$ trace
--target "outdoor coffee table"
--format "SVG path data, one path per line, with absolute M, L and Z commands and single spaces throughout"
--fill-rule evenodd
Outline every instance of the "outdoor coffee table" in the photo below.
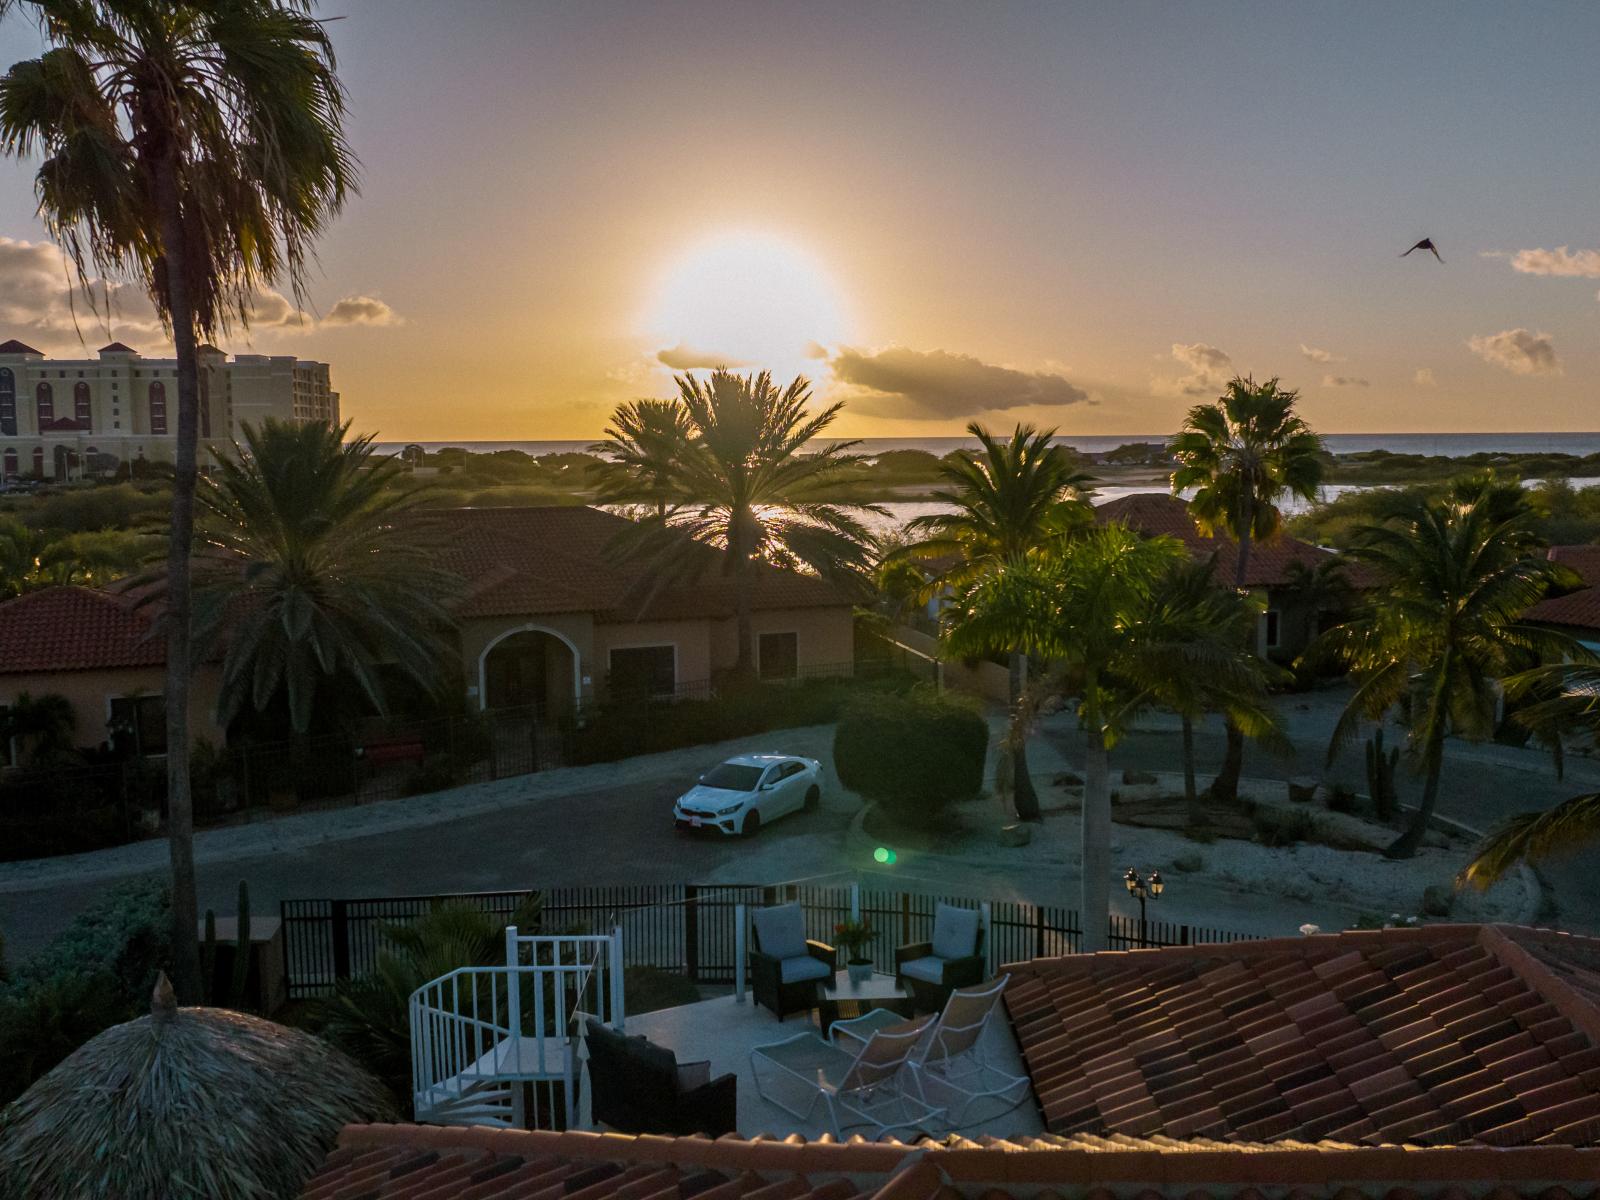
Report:
M 819 1017 L 824 1034 L 835 1021 L 861 1016 L 876 1009 L 890 1009 L 908 1019 L 913 1015 L 913 999 L 909 992 L 899 984 L 895 976 L 876 972 L 859 984 L 852 982 L 847 970 L 840 970 L 820 988 Z

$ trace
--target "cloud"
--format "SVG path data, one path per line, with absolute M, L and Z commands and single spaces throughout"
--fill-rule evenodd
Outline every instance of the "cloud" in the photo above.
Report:
M 1370 381 L 1364 378 L 1332 375 L 1324 375 L 1321 386 L 1334 388 L 1351 387 L 1358 387 L 1365 388 L 1370 386 Z
M 315 324 L 314 318 L 294 305 L 287 297 L 272 289 L 264 289 L 256 292 L 250 304 L 250 328 L 255 329 L 272 329 L 286 327 L 309 328 Z
M 1414 373 L 1413 380 L 1415 386 L 1429 388 L 1437 386 L 1437 382 L 1433 370 L 1429 368 L 1420 368 Z
M 674 370 L 716 369 L 721 367 L 736 368 L 748 365 L 727 355 L 703 352 L 689 347 L 682 342 L 676 346 L 661 350 L 656 355 L 657 361 Z
M 1518 374 L 1533 375 L 1553 375 L 1561 373 L 1561 366 L 1550 335 L 1542 332 L 1536 334 L 1523 327 L 1494 334 L 1471 337 L 1467 343 L 1468 347 L 1483 360 Z
M 803 352 L 805 358 L 819 360 L 827 360 L 830 356 L 829 349 L 815 340 L 807 342 Z
M 323 318 L 321 324 L 328 326 L 362 325 L 367 326 L 386 326 L 402 324 L 404 320 L 385 301 L 363 294 L 359 294 L 339 299 Z
M 845 347 L 830 361 L 835 380 L 856 389 L 858 404 L 877 415 L 936 419 L 969 416 L 976 411 L 992 411 L 1034 406 L 1062 406 L 1089 402 L 1088 393 L 1059 374 L 1042 371 L 1024 371 L 986 363 L 973 356 L 940 350 L 918 351 L 898 346 L 872 353 Z
M 1326 364 L 1343 361 L 1342 357 L 1337 356 L 1327 350 L 1311 347 L 1301 343 L 1299 347 L 1301 355 L 1312 362 L 1319 364 Z
M 1173 379 L 1158 379 L 1152 385 L 1154 390 L 1162 394 L 1194 396 L 1217 394 L 1236 373 L 1231 357 L 1219 348 L 1198 342 L 1189 344 L 1175 343 L 1170 350 L 1172 358 L 1188 369 L 1189 374 Z
M 1516 251 L 1511 257 L 1511 266 L 1518 272 L 1542 276 L 1590 278 L 1600 278 L 1600 250 L 1571 250 L 1566 245 L 1551 249 L 1527 249 Z
M 29 242 L 0 236 L 0 337 L 16 337 L 46 351 L 81 351 L 85 342 L 99 343 L 103 339 L 161 336 L 161 326 L 150 300 L 141 287 L 95 280 L 87 296 L 79 287 L 59 249 L 49 242 Z

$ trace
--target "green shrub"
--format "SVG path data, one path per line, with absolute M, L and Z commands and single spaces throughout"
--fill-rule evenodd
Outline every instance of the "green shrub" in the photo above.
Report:
M 1280 811 L 1260 806 L 1252 815 L 1256 842 L 1269 847 L 1287 847 L 1302 842 L 1315 839 L 1320 828 L 1311 813 L 1299 810 Z
M 1434 884 L 1426 887 L 1423 892 L 1420 905 L 1420 914 L 1431 917 L 1442 918 L 1450 916 L 1455 902 L 1455 889 L 1447 884 Z
M 862 696 L 850 702 L 836 730 L 833 751 L 836 769 L 845 786 L 878 803 L 897 819 L 925 818 L 946 805 L 975 797 L 980 792 L 989 738 L 988 725 L 974 706 L 918 690 L 902 695 Z

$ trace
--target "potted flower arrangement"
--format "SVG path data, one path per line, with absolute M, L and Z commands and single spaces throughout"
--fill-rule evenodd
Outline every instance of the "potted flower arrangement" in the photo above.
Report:
M 863 983 L 871 977 L 874 964 L 867 952 L 874 936 L 870 923 L 864 920 L 850 920 L 834 925 L 834 943 L 846 952 L 846 965 L 852 983 Z

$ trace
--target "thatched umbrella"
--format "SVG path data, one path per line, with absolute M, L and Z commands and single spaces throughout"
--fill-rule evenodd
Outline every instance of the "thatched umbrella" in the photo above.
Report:
M 392 1118 L 392 1104 L 381 1085 L 351 1059 L 311 1035 L 245 1014 L 207 1007 L 178 1008 L 164 975 L 156 985 L 151 1014 L 107 1029 L 76 1050 L 0 1114 L 0 1198 L 26 1197 L 30 1200 L 292 1200 L 323 1159 L 343 1124 Z

